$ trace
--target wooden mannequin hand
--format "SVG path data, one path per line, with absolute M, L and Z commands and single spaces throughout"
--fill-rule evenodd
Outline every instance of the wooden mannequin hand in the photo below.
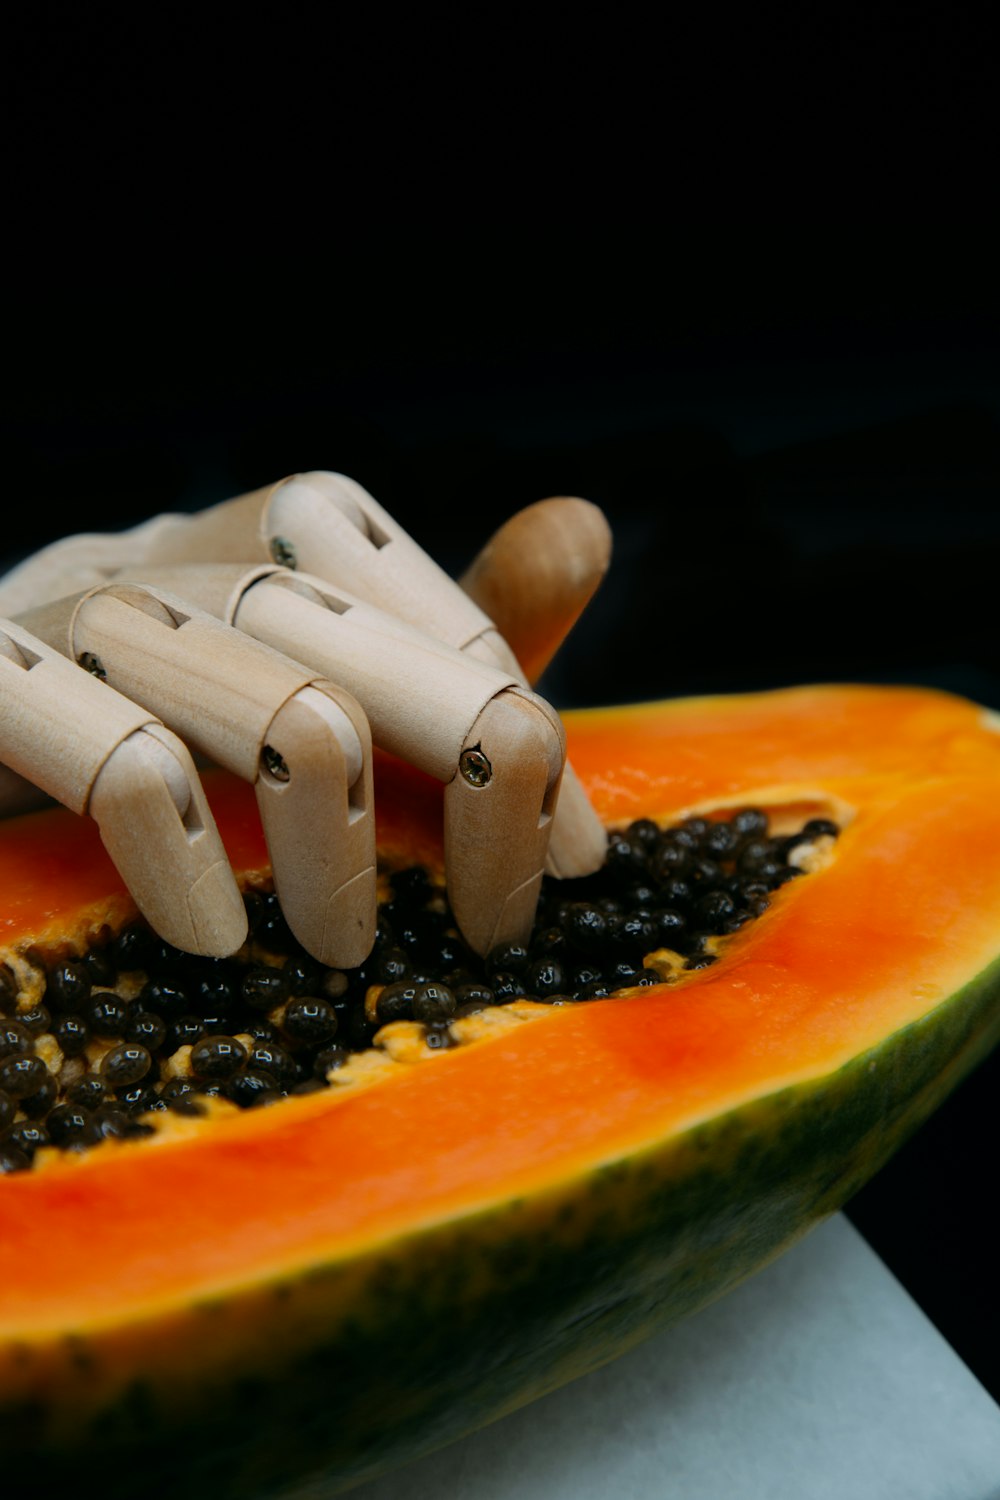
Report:
M 154 713 L 196 751 L 255 782 L 282 905 L 300 942 L 325 962 L 349 965 L 364 959 L 374 934 L 374 820 L 372 815 L 369 720 L 375 740 L 446 782 L 446 870 L 452 903 L 463 935 L 478 952 L 528 930 L 554 826 L 566 873 L 584 873 L 603 856 L 604 835 L 576 783 L 555 805 L 565 758 L 560 726 L 552 710 L 528 690 L 512 650 L 473 598 L 483 598 L 540 671 L 589 598 L 606 567 L 610 540 L 601 513 L 581 500 L 545 500 L 512 518 L 473 564 L 459 589 L 360 487 L 338 475 L 305 475 L 191 517 L 157 517 L 120 536 L 69 538 L 47 549 L 0 582 L 0 607 L 23 606 L 14 629 L 102 672 L 103 685 L 77 674 L 80 696 L 114 692 Z M 160 872 L 143 910 L 157 931 L 194 952 L 232 952 L 243 939 L 227 866 L 202 797 L 196 836 L 174 839 L 185 858 L 170 858 L 163 828 L 151 835 L 145 863 Z M 39 776 L 37 746 L 51 727 L 44 707 L 21 714 L 21 741 L 0 747 L 0 759 L 79 811 L 94 810 L 75 782 L 69 799 L 51 769 Z M 194 843 L 213 871 L 214 901 L 200 904 L 201 929 L 177 923 L 193 884 L 186 860 Z M 303 553 L 322 566 L 322 576 L 291 573 L 268 558 L 299 564 Z M 123 874 L 136 897 L 142 852 L 131 847 Z M 331 584 L 330 573 L 348 574 L 364 598 Z M 33 675 L 7 671 L 23 698 Z M 72 734 L 61 763 L 73 771 Z M 251 567 L 218 568 L 234 556 Z

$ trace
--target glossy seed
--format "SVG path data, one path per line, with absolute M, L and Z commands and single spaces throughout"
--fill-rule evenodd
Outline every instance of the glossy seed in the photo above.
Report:
M 100 1139 L 111 1140 L 122 1140 L 133 1139 L 152 1133 L 151 1128 L 143 1125 L 131 1117 L 127 1111 L 119 1105 L 108 1102 L 100 1105 L 91 1117 L 92 1128 L 98 1133 Z
M 289 994 L 293 997 L 309 996 L 318 993 L 325 970 L 321 965 L 303 952 L 287 960 L 281 971 Z
M 577 999 L 583 1001 L 607 998 L 612 992 L 612 988 L 609 983 L 602 979 L 583 986 L 576 994 Z
M 376 1016 L 379 1024 L 385 1024 L 398 1020 L 413 1020 L 413 1001 L 417 990 L 417 983 L 407 980 L 386 986 L 378 997 L 376 1004 Z
M 654 847 L 660 837 L 660 829 L 657 823 L 651 819 L 645 818 L 632 821 L 626 830 L 630 839 L 643 845 L 648 848 Z
M 565 923 L 568 940 L 572 946 L 585 953 L 597 953 L 602 947 L 607 936 L 608 918 L 597 906 L 587 903 L 576 903 L 571 908 Z
M 169 1027 L 165 1044 L 165 1049 L 169 1055 L 174 1052 L 180 1047 L 186 1045 L 192 1046 L 205 1035 L 205 1025 L 202 1018 L 192 1015 L 183 1015 L 173 1022 Z
M 722 890 L 709 891 L 695 902 L 695 916 L 699 925 L 712 931 L 716 924 L 729 918 L 735 909 L 735 904 L 731 896 Z
M 752 838 L 742 846 L 738 858 L 738 866 L 741 871 L 748 872 L 755 872 L 771 857 L 770 842 L 762 838 Z
M 241 984 L 241 992 L 244 1003 L 255 1012 L 266 1013 L 283 1003 L 287 998 L 289 993 L 286 979 L 279 969 L 262 965 L 250 969 L 243 977 Z
M 100 991 L 95 993 L 86 1012 L 86 1018 L 92 1031 L 96 1036 L 109 1040 L 123 1037 L 130 1006 L 112 991 Z
M 65 1146 L 75 1139 L 92 1143 L 100 1134 L 99 1129 L 95 1127 L 91 1113 L 84 1106 L 64 1104 L 51 1109 L 45 1122 L 52 1144 L 59 1146 Z
M 672 877 L 663 883 L 658 892 L 658 900 L 657 904 L 672 907 L 683 911 L 692 901 L 694 893 L 691 882 L 683 877 Z
M 191 1048 L 191 1069 L 197 1078 L 210 1082 L 229 1080 L 247 1061 L 247 1048 L 234 1037 L 222 1034 L 205 1036 Z
M 602 976 L 600 968 L 593 964 L 584 964 L 578 966 L 571 971 L 570 978 L 571 987 L 574 992 L 583 988 L 590 984 L 600 981 Z
M 839 826 L 831 820 L 822 818 L 815 818 L 807 821 L 802 830 L 803 834 L 812 839 L 824 836 L 836 838 L 839 834 Z
M 698 856 L 692 861 L 687 873 L 696 897 L 703 891 L 715 887 L 723 877 L 723 869 L 717 860 L 704 856 Z
M 683 874 L 691 860 L 691 850 L 682 844 L 674 843 L 663 843 L 652 856 L 652 869 L 658 880 L 669 880 L 673 874 Z
M 564 988 L 566 978 L 564 966 L 555 958 L 545 957 L 531 962 L 525 970 L 524 977 L 526 991 L 529 995 L 542 998 L 560 991 Z
M 40 1003 L 27 1010 L 18 1012 L 17 1019 L 34 1037 L 48 1032 L 52 1024 L 51 1014 L 46 1006 Z
M 249 1035 L 256 1042 L 279 1042 L 279 1033 L 277 1028 L 269 1021 L 255 1017 L 245 1025 L 241 1026 L 241 1033 Z
M 43 1119 L 57 1102 L 59 1095 L 59 1086 L 56 1078 L 47 1070 L 39 1085 L 32 1093 L 21 1100 L 21 1110 L 31 1119 Z
M 267 1073 L 273 1077 L 280 1086 L 287 1087 L 292 1086 L 297 1080 L 297 1064 L 291 1054 L 281 1046 L 274 1043 L 262 1042 L 254 1047 L 248 1058 L 248 1067 L 253 1070 Z
M 155 1087 L 144 1080 L 117 1090 L 117 1103 L 131 1115 L 140 1115 L 155 1107 L 161 1102 Z
M 645 871 L 648 851 L 646 845 L 639 841 L 634 841 L 626 835 L 616 835 L 609 840 L 606 856 L 606 867 L 614 877 L 626 880 L 634 879 L 637 875 Z
M 657 925 L 651 913 L 647 915 L 642 910 L 630 914 L 626 914 L 609 922 L 608 937 L 612 950 L 617 949 L 634 956 L 640 956 L 656 945 L 658 938 Z
M 92 980 L 85 965 L 77 962 L 69 962 L 55 968 L 47 977 L 45 993 L 45 1002 L 51 1012 L 79 1011 L 90 998 L 92 990 Z
M 155 941 L 149 929 L 139 923 L 124 929 L 112 943 L 109 956 L 117 972 L 129 972 L 147 968 L 155 947 Z
M 93 986 L 111 988 L 115 984 L 116 972 L 110 949 L 106 947 L 95 947 L 87 952 L 81 961 Z
M 11 1019 L 0 1022 L 0 1060 L 13 1056 L 24 1055 L 30 1052 L 33 1044 L 31 1031 L 18 1020 Z
M 454 992 L 447 985 L 428 982 L 417 986 L 413 1001 L 413 1015 L 415 1020 L 426 1022 L 445 1021 L 454 1013 L 456 1002 Z
M 191 988 L 192 1010 L 196 1013 L 206 1017 L 229 1013 L 234 1009 L 241 991 L 242 976 L 237 969 L 226 961 L 216 961 L 198 975 L 196 982 Z
M 429 957 L 428 964 L 436 973 L 445 974 L 461 967 L 467 967 L 470 962 L 475 964 L 476 960 L 469 949 L 457 934 L 446 931 L 439 936 L 433 952 Z
M 560 926 L 554 925 L 542 929 L 532 938 L 531 949 L 532 955 L 537 958 L 544 958 L 548 957 L 559 958 L 565 956 L 568 947 L 566 934 Z
M 166 1038 L 168 1027 L 164 1019 L 152 1011 L 134 1009 L 127 1019 L 125 1029 L 125 1040 L 133 1042 L 137 1042 L 146 1047 L 150 1053 L 155 1053 L 163 1044 Z
M 759 808 L 747 808 L 737 812 L 732 821 L 734 831 L 740 839 L 759 838 L 766 833 L 768 824 L 767 815 Z
M 177 984 L 166 981 L 150 981 L 143 988 L 134 1003 L 139 1011 L 155 1013 L 164 1019 L 168 1024 L 182 1016 L 191 1012 L 191 1002 L 186 990 Z
M 679 825 L 665 830 L 661 838 L 661 848 L 670 845 L 677 845 L 692 853 L 698 848 L 700 835 L 691 828 L 685 825 Z
M 689 923 L 682 913 L 670 907 L 654 912 L 655 943 L 657 947 L 675 948 L 686 935 Z
M 405 980 L 412 975 L 413 969 L 411 958 L 404 949 L 397 947 L 389 947 L 382 950 L 375 959 L 372 968 L 372 982 L 382 984 L 390 984 Z
M 317 996 L 307 996 L 291 1001 L 286 1008 L 282 1024 L 283 1029 L 292 1041 L 319 1046 L 325 1045 L 332 1041 L 338 1030 L 338 1018 L 333 1006 L 329 1001 Z
M 701 842 L 701 847 L 705 854 L 714 859 L 724 860 L 732 853 L 738 841 L 737 836 L 730 823 L 721 821 L 711 825 Z
M 518 974 L 510 972 L 498 972 L 493 974 L 491 986 L 494 997 L 494 1003 L 498 1005 L 506 1004 L 525 996 L 527 992 L 523 980 Z
M 91 1076 L 82 1079 L 68 1089 L 66 1097 L 68 1102 L 83 1105 L 93 1111 L 106 1096 L 106 1087 L 103 1079 Z
M 317 1053 L 313 1065 L 314 1074 L 318 1077 L 325 1077 L 328 1072 L 342 1067 L 348 1060 L 351 1055 L 347 1049 L 339 1045 L 335 1045 L 324 1049 Z
M 65 1057 L 75 1057 L 84 1051 L 90 1039 L 90 1030 L 83 1017 L 70 1013 L 57 1018 L 52 1026 L 52 1033 Z
M 116 1089 L 128 1088 L 137 1084 L 146 1077 L 152 1065 L 151 1055 L 145 1047 L 137 1043 L 123 1043 L 106 1054 L 101 1065 L 102 1076 L 107 1085 Z
M 481 1010 L 495 1003 L 492 988 L 482 983 L 471 982 L 457 987 L 454 992 L 456 1004 L 456 1014 L 460 1009 L 463 1014 L 471 1014 Z
M 225 1096 L 243 1109 L 273 1102 L 280 1098 L 277 1082 L 272 1075 L 256 1069 L 244 1069 L 230 1078 L 224 1086 Z
M 36 1092 L 50 1075 L 42 1060 L 32 1055 L 14 1054 L 5 1058 L 0 1065 L 0 1088 L 12 1098 L 21 1101 Z
M 199 1086 L 196 1080 L 185 1077 L 174 1077 L 163 1085 L 160 1097 L 170 1104 L 176 1099 L 188 1096 L 197 1092 Z
M 192 959 L 190 955 L 169 943 L 156 939 L 153 943 L 144 966 L 148 973 L 164 979 L 181 976 L 190 968 Z M 202 961 L 211 965 L 218 961 L 209 959 Z
M 25 1154 L 29 1159 L 33 1159 L 35 1152 L 51 1144 L 51 1140 L 45 1124 L 40 1122 L 23 1121 L 16 1124 L 7 1131 L 5 1139 L 11 1146 Z
M 523 944 L 506 942 L 495 946 L 486 956 L 485 965 L 488 974 L 500 972 L 519 972 L 529 961 L 529 951 Z

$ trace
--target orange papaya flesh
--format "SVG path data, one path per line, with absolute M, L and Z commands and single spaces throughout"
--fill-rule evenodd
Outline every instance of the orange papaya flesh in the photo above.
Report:
M 733 1286 L 848 1198 L 998 1038 L 1000 1019 L 1000 740 L 979 708 L 939 693 L 822 687 L 567 715 L 571 758 L 609 824 L 727 804 L 837 802 L 850 816 L 830 866 L 784 888 L 767 913 L 731 939 L 718 963 L 675 984 L 562 1010 L 354 1094 L 317 1094 L 150 1144 L 105 1146 L 81 1159 L 0 1180 L 0 1425 L 27 1463 L 79 1474 L 86 1453 L 101 1461 L 103 1494 L 155 1438 L 165 1492 L 271 1494 L 311 1471 L 336 1491 L 485 1422 L 607 1359 Z M 7 825 L 0 836 L 0 885 L 8 950 L 100 922 L 128 903 L 84 824 L 47 812 Z M 380 844 L 392 860 L 440 861 L 439 788 L 386 758 L 379 765 Z M 259 873 L 264 849 L 246 789 L 219 775 L 209 793 L 236 866 Z

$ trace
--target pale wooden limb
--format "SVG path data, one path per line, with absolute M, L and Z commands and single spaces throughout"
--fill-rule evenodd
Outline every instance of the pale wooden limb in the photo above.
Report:
M 108 580 L 123 568 L 150 554 L 158 555 L 159 547 L 178 526 L 183 527 L 187 520 L 186 516 L 163 513 L 155 516 L 130 529 L 115 533 L 81 533 L 63 538 L 34 553 L 0 578 L 0 614 L 12 618 L 44 602 L 76 594 Z
M 151 714 L 66 659 L 15 621 L 0 619 L 0 759 L 14 771 L 75 812 L 95 818 L 102 840 L 140 909 L 161 937 L 187 951 L 221 957 L 235 952 L 248 932 L 245 909 L 192 761 L 185 745 Z
M 221 958 L 237 951 L 247 936 L 247 914 L 195 769 L 181 742 L 163 726 L 154 724 L 127 740 L 107 759 L 92 788 L 88 810 L 100 829 L 102 839 L 138 907 L 161 937 L 184 951 Z M 186 787 L 190 799 L 182 806 L 177 796 L 178 783 Z
M 539 773 L 535 748 L 521 765 L 522 746 L 544 745 L 546 796 L 552 797 L 565 756 L 564 736 L 556 714 L 511 675 L 473 659 L 318 578 L 275 568 L 269 577 L 260 565 L 244 568 L 242 589 L 235 568 L 146 571 L 144 581 L 183 589 L 191 602 L 230 610 L 235 626 L 338 683 L 363 706 L 375 743 L 447 784 L 449 843 L 445 874 L 450 897 L 465 938 L 478 952 L 496 930 L 528 936 L 538 893 L 537 880 L 551 834 L 552 818 L 540 819 L 535 803 Z M 477 744 L 483 712 L 498 699 L 516 698 L 516 708 L 491 708 L 482 732 L 490 727 L 493 773 L 499 778 L 494 796 L 471 798 L 452 791 L 462 770 L 464 752 Z M 506 746 L 494 725 L 507 723 L 517 732 Z M 534 736 L 523 736 L 521 725 L 533 714 Z M 519 801 L 516 789 L 520 778 L 528 789 Z M 503 859 L 495 857 L 500 846 L 508 850 Z M 469 819 L 469 833 L 463 834 L 463 819 Z
M 156 713 L 195 750 L 254 785 L 282 909 L 291 930 L 311 955 L 330 966 L 353 967 L 364 961 L 374 941 L 376 916 L 375 822 L 372 806 L 371 736 L 365 715 L 349 695 L 293 660 L 225 624 L 177 594 L 139 584 L 114 583 L 75 598 L 50 604 L 22 618 L 72 659 L 90 661 L 117 690 Z
M 542 880 L 565 757 L 565 745 L 557 716 L 524 690 L 512 688 L 491 699 L 466 736 L 459 762 L 459 771 L 445 788 L 445 867 L 482 869 L 484 849 L 488 854 L 491 877 L 503 900 L 484 902 L 474 881 L 463 882 L 452 892 L 452 904 L 460 929 L 474 951 L 484 954 L 500 942 L 525 942 L 530 934 Z
M 32 560 L 15 587 L 49 599 L 75 575 L 78 584 L 107 578 L 115 564 L 141 570 L 157 559 L 186 566 L 215 558 L 233 558 L 258 567 L 260 577 L 270 571 L 269 557 L 314 570 L 337 588 L 348 587 L 356 607 L 360 595 L 455 648 L 500 670 L 510 681 L 528 682 L 512 649 L 470 593 L 489 595 L 490 579 L 497 585 L 520 573 L 513 604 L 494 588 L 489 608 L 501 609 L 535 669 L 554 650 L 583 606 L 589 581 L 600 568 L 601 546 L 607 551 L 607 530 L 596 507 L 574 500 L 540 502 L 499 532 L 468 580 L 469 593 L 458 587 L 359 484 L 342 475 L 317 471 L 298 475 L 192 516 L 163 516 L 119 536 L 70 538 Z M 571 766 L 564 775 L 551 835 L 548 869 L 566 878 L 589 873 L 602 863 L 605 835 Z M 235 569 L 240 581 L 232 586 L 224 573 L 216 573 L 216 594 L 205 607 L 231 622 L 247 582 L 242 569 Z M 383 635 L 388 629 L 384 621 L 372 627 Z
M 612 540 L 610 528 L 602 511 L 589 501 L 573 497 L 555 497 L 542 500 L 517 512 L 493 535 L 459 579 L 460 586 L 494 623 L 516 657 L 529 683 L 537 682 L 600 585 L 610 563 Z
M 555 497 L 537 502 L 516 513 L 490 539 L 459 580 L 461 586 L 495 623 L 498 631 L 517 659 L 527 682 L 537 681 L 592 597 L 607 570 L 611 553 L 611 531 L 601 510 L 590 502 L 572 497 Z M 603 864 L 607 846 L 606 835 L 570 762 L 566 765 L 548 854 L 548 870 L 561 879 L 591 874 Z M 471 647 L 477 651 L 487 644 L 485 639 Z
M 383 629 L 372 626 L 373 607 L 352 601 L 323 580 L 308 580 L 312 595 L 303 594 L 299 576 L 277 573 L 269 579 L 256 580 L 244 594 L 233 620 L 238 628 L 318 670 L 351 692 L 361 703 L 370 721 L 374 743 L 445 782 L 453 776 L 463 739 L 487 701 L 515 681 L 484 664 L 475 663 L 395 619 L 385 619 Z
M 603 865 L 608 848 L 607 834 L 591 803 L 588 795 L 571 763 L 567 761 L 562 781 L 550 842 L 547 864 L 548 872 L 558 879 L 579 878 L 594 873 Z
M 359 483 L 341 474 L 315 471 L 291 477 L 272 492 L 263 524 L 270 550 L 283 541 L 291 545 L 294 559 L 288 565 L 317 576 L 463 652 L 482 635 L 496 635 L 493 621 Z M 512 662 L 494 660 L 503 670 L 514 670 Z
M 611 532 L 599 508 L 574 497 L 544 500 L 517 514 L 491 539 L 458 586 L 360 484 L 339 473 L 313 471 L 290 476 L 274 485 L 200 513 L 180 529 L 157 539 L 146 560 L 204 563 L 207 559 L 257 561 L 272 557 L 386 611 L 469 656 L 482 660 L 526 684 L 536 680 L 586 605 L 608 566 Z M 552 832 L 548 868 L 563 878 L 585 875 L 600 867 L 606 851 L 606 836 L 572 767 L 566 768 Z
M 309 953 L 332 968 L 358 967 L 373 948 L 377 916 L 376 850 L 371 733 L 367 718 L 354 697 L 331 683 L 317 679 L 285 702 L 268 725 L 263 756 L 266 763 L 256 782 L 257 799 L 274 872 L 275 886 L 289 927 Z

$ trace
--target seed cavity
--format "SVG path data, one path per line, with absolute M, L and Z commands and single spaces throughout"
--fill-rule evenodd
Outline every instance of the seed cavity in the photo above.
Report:
M 793 827 L 787 809 L 745 808 L 692 816 L 666 827 L 644 818 L 609 833 L 606 862 L 598 873 L 573 882 L 544 878 L 533 932 L 526 943 L 502 943 L 481 959 L 463 944 L 440 886 L 421 868 L 384 872 L 376 942 L 366 962 L 354 970 L 324 969 L 296 943 L 272 891 L 247 891 L 248 942 L 232 960 L 195 959 L 163 942 L 140 922 L 103 937 L 80 956 L 60 955 L 47 964 L 12 953 L 0 967 L 0 1174 L 17 1173 L 109 1143 L 165 1138 L 204 1128 L 207 1120 L 318 1091 L 364 1088 L 436 1056 L 519 1027 L 560 1007 L 589 1003 L 655 985 L 682 983 L 717 961 L 734 935 L 764 914 L 783 886 L 821 870 L 833 857 L 840 828 L 833 818 L 801 814 Z

